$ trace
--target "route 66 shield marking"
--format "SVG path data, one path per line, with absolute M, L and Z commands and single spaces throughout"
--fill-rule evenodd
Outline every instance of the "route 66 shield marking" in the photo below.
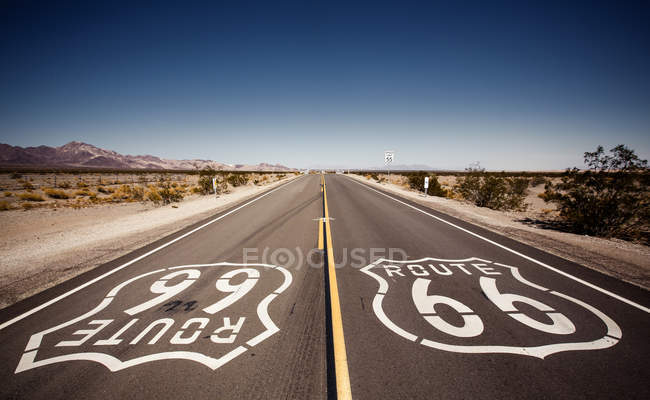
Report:
M 270 317 L 268 310 L 270 303 L 290 286 L 293 277 L 289 271 L 279 266 L 264 264 L 248 264 L 216 263 L 163 268 L 133 277 L 112 288 L 98 305 L 81 315 L 52 327 L 31 335 L 17 367 L 15 373 L 57 363 L 82 360 L 100 363 L 113 372 L 145 363 L 162 360 L 190 360 L 215 370 L 267 339 L 280 330 Z M 243 316 L 251 304 L 255 306 L 257 319 Z M 272 288 L 265 290 L 257 283 L 262 280 L 271 280 Z M 203 298 L 195 298 L 195 287 L 202 287 Z
M 533 283 L 525 279 L 516 267 L 477 258 L 449 260 L 426 257 L 418 260 L 396 261 L 381 258 L 360 270 L 376 280 L 379 286 L 373 300 L 373 311 L 384 326 L 403 338 L 434 349 L 462 353 L 505 353 L 531 356 L 543 359 L 551 354 L 567 351 L 604 349 L 615 345 L 623 337 L 619 325 L 598 309 L 578 299 Z M 406 309 L 404 302 L 396 301 L 407 296 L 413 306 Z

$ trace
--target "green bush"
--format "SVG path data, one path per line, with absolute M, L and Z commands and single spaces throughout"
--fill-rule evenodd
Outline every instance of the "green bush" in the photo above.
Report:
M 465 199 L 480 207 L 485 207 L 497 210 L 525 210 L 527 206 L 524 202 L 527 192 L 527 188 L 529 183 L 527 178 L 504 177 L 491 174 L 486 174 L 484 170 L 477 167 L 466 169 L 466 175 L 458 179 L 456 187 L 459 194 Z
M 424 191 L 424 180 L 426 176 L 429 176 L 429 186 L 427 192 L 428 195 L 443 197 L 447 197 L 447 191 L 442 188 L 438 180 L 437 176 L 433 175 L 430 176 L 426 173 L 421 171 L 419 172 L 408 173 L 406 176 L 408 180 L 409 187 L 416 190 L 420 191 Z
M 556 204 L 560 213 L 560 217 L 577 233 L 599 236 L 638 240 L 650 244 L 650 173 L 647 160 L 642 160 L 630 149 L 623 145 L 619 145 L 610 150 L 610 155 L 606 155 L 602 146 L 598 146 L 595 152 L 584 152 L 584 162 L 589 166 L 585 172 L 576 168 L 567 169 L 559 184 L 548 182 L 545 187 L 544 200 Z

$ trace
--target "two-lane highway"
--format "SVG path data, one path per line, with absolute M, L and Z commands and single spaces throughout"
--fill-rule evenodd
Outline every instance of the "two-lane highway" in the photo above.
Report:
M 371 187 L 344 175 L 307 175 L 294 180 L 47 291 L 0 311 L 0 398 L 61 399 L 195 398 L 349 398 L 368 399 L 391 398 L 650 398 L 648 367 L 650 324 L 649 292 Z

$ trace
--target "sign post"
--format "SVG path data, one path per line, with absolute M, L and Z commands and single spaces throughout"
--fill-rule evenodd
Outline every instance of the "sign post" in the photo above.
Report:
M 213 177 L 212 181 L 213 189 L 215 193 L 215 199 L 219 198 L 218 197 L 217 192 L 216 188 L 217 189 L 216 177 Z
M 394 151 L 385 151 L 385 164 L 387 169 L 388 175 L 388 180 L 390 184 L 390 165 L 394 160 Z
M 428 176 L 424 178 L 424 192 L 426 198 L 428 190 L 429 184 L 429 178 Z

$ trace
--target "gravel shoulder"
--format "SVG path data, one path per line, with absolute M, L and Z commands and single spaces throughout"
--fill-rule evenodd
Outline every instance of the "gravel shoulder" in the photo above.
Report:
M 504 235 L 515 240 L 534 246 L 547 252 L 646 289 L 650 291 L 650 247 L 621 240 L 593 237 L 540 228 L 520 221 L 537 217 L 539 204 L 533 204 L 530 211 L 522 212 L 505 212 L 478 207 L 463 201 L 431 196 L 424 197 L 422 193 L 404 187 L 397 182 L 386 182 L 378 183 L 374 180 L 351 174 L 351 178 L 396 194 L 425 206 Z
M 194 195 L 188 197 L 181 202 L 163 206 L 156 206 L 149 203 L 129 203 L 97 206 L 78 209 L 68 208 L 42 208 L 25 211 L 20 210 L 4 211 L 0 216 L 0 309 L 26 298 L 139 248 L 254 196 L 296 178 L 291 177 L 262 186 L 248 185 L 234 188 L 231 192 L 218 197 Z

